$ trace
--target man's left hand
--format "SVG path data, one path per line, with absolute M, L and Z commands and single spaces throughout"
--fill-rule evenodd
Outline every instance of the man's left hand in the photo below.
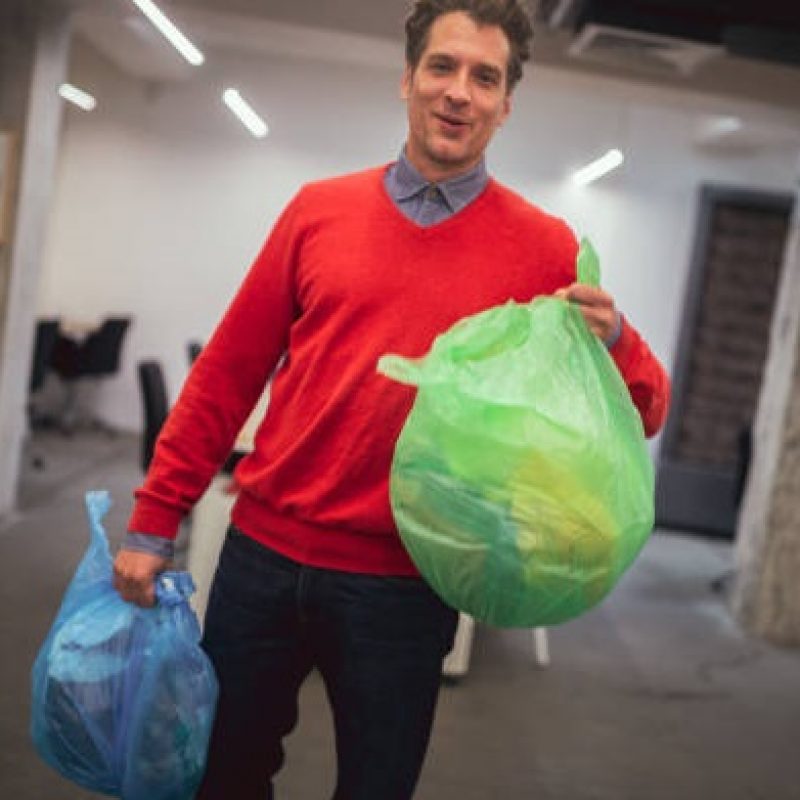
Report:
M 612 297 L 602 289 L 578 283 L 574 283 L 555 292 L 555 296 L 576 304 L 579 308 L 590 330 L 609 346 L 615 342 L 620 331 L 621 319 Z

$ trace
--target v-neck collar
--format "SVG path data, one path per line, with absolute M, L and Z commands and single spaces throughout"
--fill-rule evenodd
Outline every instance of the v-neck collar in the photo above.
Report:
M 432 182 L 427 180 L 410 161 L 403 150 L 396 163 L 387 168 L 393 172 L 384 175 L 390 195 L 395 202 L 401 203 L 433 187 L 439 191 L 451 213 L 457 213 L 480 195 L 487 183 L 488 177 L 484 157 L 474 167 L 459 175 L 440 182 Z
M 430 225 L 421 225 L 404 214 L 400 209 L 386 187 L 386 175 L 388 170 L 393 167 L 396 162 L 392 162 L 378 169 L 378 175 L 380 184 L 379 191 L 385 204 L 389 205 L 393 214 L 404 224 L 413 230 L 421 232 L 429 232 L 440 231 L 461 220 L 466 215 L 473 213 L 473 209 L 482 204 L 494 185 L 494 179 L 487 175 L 485 184 L 480 192 L 464 206 L 446 218 Z

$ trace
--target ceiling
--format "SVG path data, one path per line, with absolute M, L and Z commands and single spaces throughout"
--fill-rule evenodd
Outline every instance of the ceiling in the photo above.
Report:
M 536 14 L 534 63 L 596 74 L 760 101 L 800 112 L 800 2 L 794 0 L 542 0 L 532 2 Z M 249 48 L 277 30 L 290 37 L 305 28 L 342 32 L 360 37 L 375 37 L 400 46 L 407 3 L 403 0 L 187 0 L 158 0 L 160 7 L 199 45 Z M 130 0 L 56 0 L 80 11 L 77 28 L 82 35 L 129 73 L 153 80 L 180 79 L 189 71 L 167 50 Z M 366 46 L 364 38 L 353 39 L 353 45 Z
M 537 17 L 554 26 L 567 28 L 579 35 L 588 27 L 599 26 L 610 29 L 667 37 L 678 41 L 719 48 L 724 54 L 788 65 L 800 68 L 800 9 L 796 3 L 764 0 L 619 0 L 540 0 Z

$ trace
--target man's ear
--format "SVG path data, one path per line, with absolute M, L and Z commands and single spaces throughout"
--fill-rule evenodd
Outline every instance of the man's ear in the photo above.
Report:
M 408 100 L 413 76 L 413 70 L 410 65 L 406 64 L 401 78 L 400 89 L 400 96 L 402 100 Z
M 497 123 L 498 127 L 504 124 L 511 112 L 512 108 L 512 103 L 511 94 L 510 92 L 505 95 L 499 119 Z

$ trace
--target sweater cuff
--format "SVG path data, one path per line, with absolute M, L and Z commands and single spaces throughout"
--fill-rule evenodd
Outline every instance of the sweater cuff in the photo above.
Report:
M 619 334 L 616 340 L 608 349 L 621 374 L 625 375 L 635 354 L 638 336 L 635 330 L 632 328 L 623 315 L 620 315 L 620 329 Z
M 614 332 L 608 338 L 603 340 L 607 349 L 611 350 L 618 341 L 622 332 L 622 316 L 619 311 L 616 311 L 616 324 Z
M 171 540 L 175 539 L 184 514 L 181 510 L 163 505 L 137 493 L 137 500 L 127 526 L 128 531 L 152 535 Z
M 122 548 L 124 550 L 148 553 L 170 559 L 174 556 L 174 541 L 156 535 L 133 532 L 127 532 Z

